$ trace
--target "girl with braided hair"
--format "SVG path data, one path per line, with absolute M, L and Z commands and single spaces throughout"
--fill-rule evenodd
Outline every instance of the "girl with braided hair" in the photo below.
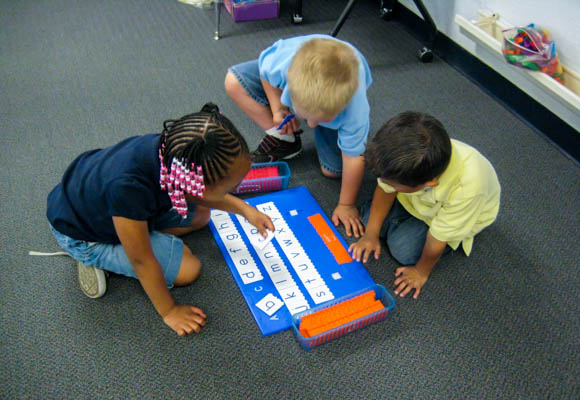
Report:
M 176 304 L 167 288 L 188 285 L 198 278 L 202 264 L 179 237 L 203 227 L 209 223 L 211 207 L 242 215 L 266 237 L 266 229 L 275 230 L 269 217 L 229 193 L 237 187 L 249 170 L 251 163 L 247 143 L 230 121 L 220 113 L 217 106 L 208 103 L 199 112 L 187 115 L 179 119 L 165 121 L 163 133 L 131 137 L 111 147 L 85 152 L 75 159 L 66 171 L 61 181 L 49 194 L 47 215 L 52 230 L 60 246 L 77 261 L 81 289 L 90 298 L 99 298 L 107 290 L 104 270 L 138 279 L 153 305 L 166 324 L 181 336 L 200 331 L 205 324 L 206 314 L 196 306 Z

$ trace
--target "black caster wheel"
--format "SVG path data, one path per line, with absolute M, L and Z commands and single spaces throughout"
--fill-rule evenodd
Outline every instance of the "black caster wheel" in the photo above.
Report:
M 301 24 L 303 20 L 303 16 L 299 14 L 293 14 L 292 17 L 292 23 L 295 24 Z
M 423 47 L 419 50 L 418 55 L 418 57 L 422 63 L 428 63 L 432 61 L 434 57 L 432 52 L 429 48 L 425 47 Z
M 384 7 L 380 9 L 380 18 L 386 21 L 393 20 L 394 10 L 391 8 Z

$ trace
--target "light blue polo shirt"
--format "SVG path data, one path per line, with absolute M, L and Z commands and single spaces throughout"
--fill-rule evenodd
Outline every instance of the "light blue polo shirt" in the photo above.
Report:
M 354 50 L 360 62 L 358 75 L 359 86 L 348 106 L 332 121 L 327 123 L 320 123 L 319 125 L 338 131 L 338 145 L 342 152 L 351 157 L 362 155 L 365 150 L 370 127 L 370 108 L 366 93 L 372 81 L 370 69 L 365 58 L 358 50 L 348 43 L 327 35 L 312 35 L 300 36 L 287 39 L 280 39 L 261 53 L 258 60 L 260 77 L 272 85 L 282 90 L 281 103 L 293 110 L 293 107 L 287 83 L 287 71 L 294 55 L 303 43 L 315 38 L 325 38 L 339 41 L 348 45 Z

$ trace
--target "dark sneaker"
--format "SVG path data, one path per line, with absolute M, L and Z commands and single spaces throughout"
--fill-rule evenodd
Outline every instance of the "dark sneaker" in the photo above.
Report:
M 106 279 L 104 271 L 95 267 L 85 265 L 79 261 L 77 261 L 79 283 L 84 294 L 91 298 L 95 299 L 103 296 L 106 290 Z
M 252 162 L 272 162 L 280 160 L 288 160 L 297 157 L 302 151 L 300 135 L 301 131 L 295 133 L 295 141 L 292 143 L 284 141 L 270 135 L 266 135 L 256 150 L 251 153 Z

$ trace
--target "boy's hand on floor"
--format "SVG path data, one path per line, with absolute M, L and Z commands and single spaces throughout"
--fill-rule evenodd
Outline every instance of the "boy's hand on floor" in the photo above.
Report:
M 335 209 L 332 215 L 332 222 L 337 226 L 342 222 L 345 227 L 346 233 L 349 237 L 353 235 L 357 238 L 361 237 L 364 233 L 364 226 L 360 218 L 358 210 L 356 206 L 352 205 L 345 205 L 339 204 Z
M 396 274 L 395 274 L 397 278 L 394 283 L 396 287 L 394 293 L 403 297 L 413 289 L 415 289 L 415 292 L 413 296 L 414 299 L 417 299 L 421 291 L 421 289 L 426 282 L 428 278 L 428 274 L 426 275 L 413 266 L 408 267 L 400 267 L 396 269 Z
M 194 332 L 199 333 L 202 327 L 206 325 L 206 316 L 200 308 L 187 305 L 175 305 L 163 318 L 164 322 L 180 336 L 185 336 Z
M 373 251 L 375 255 L 375 259 L 378 259 L 381 251 L 381 247 L 380 242 L 378 237 L 368 237 L 365 234 L 359 241 L 350 245 L 348 250 L 357 261 L 361 261 L 361 256 L 365 264 Z

